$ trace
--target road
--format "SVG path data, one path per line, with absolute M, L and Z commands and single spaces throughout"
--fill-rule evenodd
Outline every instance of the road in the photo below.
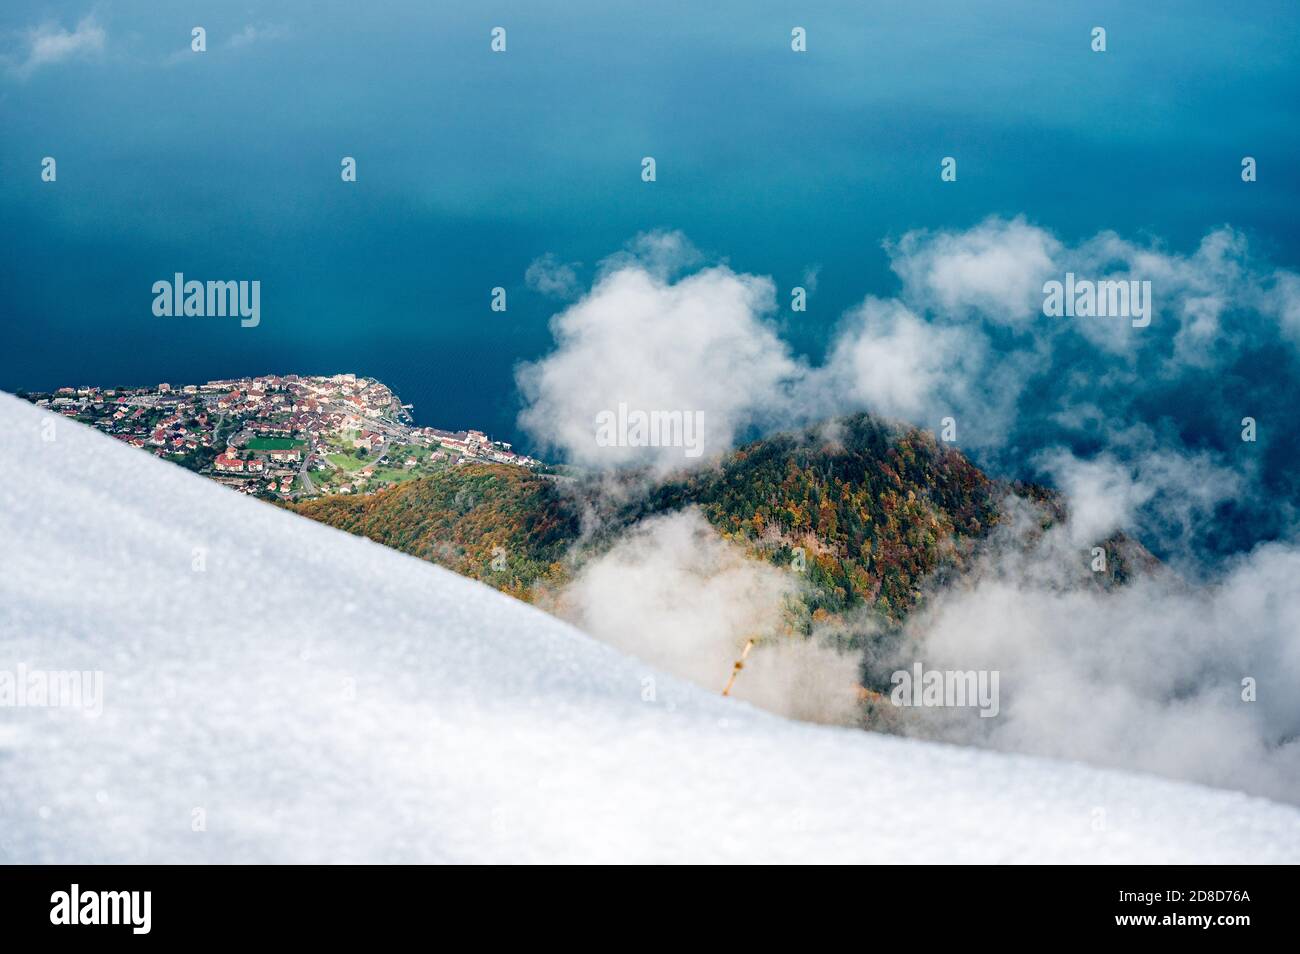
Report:
M 316 487 L 312 481 L 308 472 L 308 462 L 311 455 L 308 453 L 304 455 L 302 464 L 299 469 L 298 476 L 301 482 L 303 494 L 304 493 L 313 495 L 317 493 Z

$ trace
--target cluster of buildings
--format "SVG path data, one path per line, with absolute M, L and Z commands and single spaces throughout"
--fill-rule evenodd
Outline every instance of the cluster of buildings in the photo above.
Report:
M 537 466 L 539 462 L 529 456 L 515 454 L 510 443 L 490 440 L 482 431 L 473 430 L 452 432 L 429 427 L 418 429 L 419 437 L 430 445 L 436 445 L 461 456 L 461 460 L 468 459 L 526 466 Z
M 513 452 L 509 444 L 491 441 L 481 430 L 450 431 L 414 426 L 407 406 L 382 382 L 348 373 L 329 376 L 269 375 L 176 386 L 167 383 L 141 388 L 61 388 L 53 393 L 25 394 L 33 403 L 95 427 L 113 437 L 204 474 L 243 492 L 285 498 L 358 490 L 365 480 L 339 482 L 330 479 L 342 452 L 373 456 L 366 477 L 389 455 L 401 458 L 404 471 L 412 473 L 420 462 L 459 463 L 478 461 L 533 467 L 538 461 Z M 413 447 L 436 449 L 419 457 L 400 450 Z M 367 491 L 385 486 L 381 480 Z

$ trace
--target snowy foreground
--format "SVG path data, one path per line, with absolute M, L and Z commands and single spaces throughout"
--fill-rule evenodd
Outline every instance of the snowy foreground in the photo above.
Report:
M 786 722 L 653 672 L 538 611 L 433 566 L 240 496 L 87 429 L 0 394 L 0 671 L 103 670 L 102 715 L 71 707 L 0 707 L 0 859 L 13 862 L 698 861 L 1002 862 L 1007 861 L 1300 861 L 1300 811 L 1246 796 L 1124 773 Z

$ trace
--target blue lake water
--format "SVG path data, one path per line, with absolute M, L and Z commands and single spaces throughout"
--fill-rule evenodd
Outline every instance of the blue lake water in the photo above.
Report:
M 967 227 L 991 214 L 1022 215 L 1070 240 L 1108 228 L 1190 250 L 1208 229 L 1231 222 L 1280 265 L 1300 267 L 1300 236 L 1295 228 L 1299 41 L 1290 4 L 1253 2 L 1224 17 L 1216 3 L 820 3 L 804 12 L 776 3 L 510 4 L 448 12 L 443 4 L 282 3 L 274 13 L 131 1 L 92 11 L 106 38 L 97 52 L 21 71 L 23 32 L 51 19 L 71 31 L 93 7 L 16 2 L 0 11 L 10 69 L 0 77 L 0 212 L 7 241 L 0 262 L 0 389 L 179 382 L 254 373 L 355 371 L 382 379 L 414 406 L 420 423 L 483 429 L 518 442 L 513 366 L 546 351 L 554 303 L 524 286 L 527 264 L 546 252 L 591 268 L 643 229 L 680 228 L 708 255 L 774 278 L 784 292 L 814 266 L 820 277 L 807 314 L 784 318 L 786 338 L 815 360 L 840 314 L 867 295 L 896 289 L 881 242 L 914 228 Z M 252 330 L 231 319 L 154 318 L 150 286 L 178 271 L 197 279 L 260 279 L 263 321 Z M 1247 189 L 1238 175 L 1242 155 L 1258 157 L 1261 181 Z M 959 182 L 940 183 L 939 160 L 958 156 Z M 204 23 L 208 52 L 189 52 L 190 28 Z M 507 53 L 489 51 L 489 29 L 507 26 Z M 509 290 L 505 315 L 488 309 L 491 287 Z M 1107 27 L 1107 53 L 1089 50 L 1089 29 Z M 790 29 L 808 29 L 808 53 L 790 52 Z M 40 182 L 41 157 L 58 159 L 57 183 Z M 343 155 L 357 157 L 358 182 L 340 182 Z M 640 181 L 640 158 L 657 158 L 658 182 Z

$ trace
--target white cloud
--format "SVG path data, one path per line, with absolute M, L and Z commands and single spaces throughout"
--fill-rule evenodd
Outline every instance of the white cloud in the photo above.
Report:
M 670 279 L 684 270 L 699 265 L 705 257 L 680 230 L 655 230 L 638 234 L 623 251 L 613 254 L 601 264 L 601 275 L 629 267 L 637 266 L 664 280 Z
M 1084 461 L 1060 446 L 1038 454 L 1035 463 L 1047 472 L 1070 504 L 1072 541 L 1079 547 L 1137 525 L 1141 508 L 1151 511 L 1147 523 L 1166 549 L 1184 542 L 1192 527 L 1203 523 L 1219 504 L 1240 492 L 1243 478 L 1204 452 L 1197 454 L 1163 447 L 1118 456 L 1111 450 Z
M 1271 543 L 1242 558 L 1218 584 L 1196 589 L 1170 574 L 1149 575 L 1116 590 L 1101 590 L 1088 579 L 1088 557 L 1075 546 L 1078 533 L 1061 527 L 1029 547 L 1008 546 L 989 558 L 973 582 L 938 593 L 928 609 L 909 621 L 903 650 L 881 665 L 905 667 L 920 659 L 927 668 L 999 671 L 1001 704 L 997 718 L 981 719 L 963 710 L 913 710 L 903 725 L 910 734 L 1141 770 L 1293 801 L 1300 795 L 1300 698 L 1291 690 L 1300 678 L 1300 592 L 1290 583 L 1300 571 L 1300 550 Z M 1254 680 L 1256 699 L 1243 699 L 1245 679 Z
M 990 219 L 968 231 L 910 232 L 889 248 L 892 268 L 904 282 L 906 298 L 954 315 L 976 308 L 993 324 L 1020 325 L 1042 318 L 1042 284 L 1055 272 L 1062 245 L 1046 231 L 1017 218 L 1013 220 Z
M 26 58 L 11 70 L 24 79 L 43 67 L 102 52 L 106 45 L 107 33 L 96 21 L 93 15 L 88 15 L 77 24 L 75 29 L 70 31 L 56 24 L 46 24 L 27 32 Z
M 543 295 L 563 299 L 570 299 L 580 292 L 580 284 L 576 270 L 580 263 L 561 263 L 553 253 L 548 253 L 532 261 L 525 272 L 525 281 L 528 286 Z
M 741 548 L 720 538 L 696 509 L 646 520 L 621 537 L 612 549 L 586 566 L 550 608 L 585 631 L 661 669 L 720 692 L 749 638 L 757 640 L 734 684 L 732 696 L 775 712 L 808 721 L 853 724 L 857 716 L 858 659 L 785 630 L 783 611 L 786 599 L 798 590 L 795 575 L 747 557 Z
M 1271 287 L 1266 293 L 1266 305 L 1268 312 L 1274 316 L 1283 334 L 1293 345 L 1300 347 L 1300 274 L 1289 271 L 1279 271 L 1273 277 Z
M 930 429 L 939 429 L 943 418 L 952 416 L 957 423 L 957 441 L 966 448 L 995 448 L 1005 445 L 1018 412 L 1021 395 L 1027 381 L 1040 370 L 1047 344 L 1032 340 L 1020 349 L 996 348 L 979 326 L 918 313 L 899 300 L 870 297 L 844 318 L 833 340 L 824 365 L 809 374 L 801 390 L 800 415 L 806 419 L 863 410 Z
M 682 248 L 674 242 L 654 243 L 655 269 L 646 268 L 639 259 L 626 259 L 612 271 L 608 267 L 587 296 L 551 319 L 557 347 L 548 357 L 519 367 L 516 378 L 529 404 L 519 417 L 522 426 L 547 447 L 563 451 L 574 463 L 603 468 L 648 464 L 661 471 L 704 462 L 731 447 L 738 430 L 775 409 L 787 385 L 803 372 L 765 316 L 774 310 L 774 287 L 770 279 L 736 273 L 724 267 L 707 268 L 675 282 L 661 277 Z M 617 411 L 621 404 L 632 410 L 702 414 L 704 443 L 702 456 L 688 457 L 682 447 L 602 446 L 597 443 L 597 415 Z
M 827 400 L 848 399 L 849 406 L 865 406 L 880 415 L 914 421 L 933 419 L 930 423 L 937 426 L 936 414 L 952 386 L 961 386 L 968 376 L 961 374 L 980 358 L 983 342 L 954 327 L 926 322 L 896 300 L 869 298 L 855 311 L 848 315 L 825 367 Z

